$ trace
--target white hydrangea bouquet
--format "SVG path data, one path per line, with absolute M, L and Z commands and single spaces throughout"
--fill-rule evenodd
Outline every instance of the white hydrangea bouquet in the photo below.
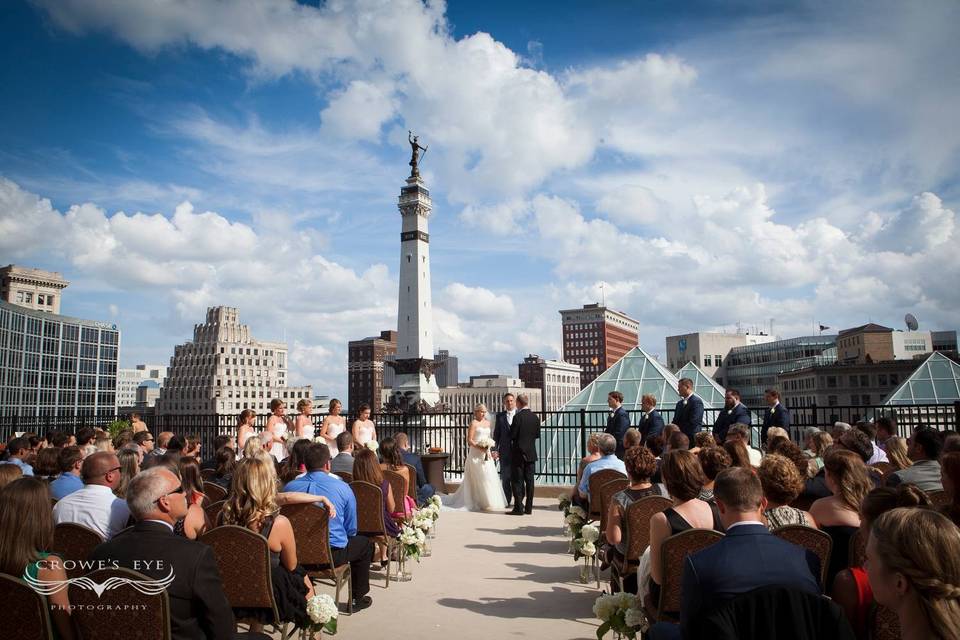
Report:
M 478 440 L 476 443 L 477 446 L 485 450 L 484 459 L 485 461 L 491 458 L 490 450 L 496 446 L 496 442 L 492 438 L 486 437 Z
M 429 508 L 425 508 L 419 510 L 415 513 L 411 523 L 413 527 L 419 529 L 425 534 L 429 533 L 433 529 L 434 521 Z
M 595 602 L 593 609 L 594 615 L 603 622 L 597 630 L 597 639 L 601 640 L 611 630 L 619 637 L 624 637 L 633 640 L 637 638 L 638 632 L 645 632 L 649 627 L 649 623 L 643 610 L 634 594 L 620 592 L 613 594 L 605 594 L 598 597 Z
M 596 544 L 600 536 L 600 532 L 597 526 L 590 524 L 585 524 L 580 529 L 580 535 L 572 540 L 573 553 L 575 562 L 582 557 L 583 563 L 580 569 L 580 582 L 586 584 L 589 580 L 590 570 L 591 564 L 595 563 L 597 548 Z
M 308 599 L 306 609 L 312 623 L 310 631 L 325 631 L 333 636 L 337 631 L 337 626 L 338 608 L 333 598 L 327 594 L 318 594 Z
M 425 506 L 418 510 L 417 514 L 425 517 L 429 517 L 432 522 L 436 522 L 439 518 L 440 509 L 433 504 L 432 499 Z
M 379 447 L 378 443 L 374 440 L 369 440 L 371 441 L 366 442 L 364 446 L 368 449 L 372 450 L 373 452 L 377 452 L 379 448 Z
M 565 531 L 571 538 L 571 552 L 572 550 L 573 541 L 580 537 L 580 532 L 587 520 L 587 514 L 581 507 L 573 505 L 567 510 L 567 514 L 564 519 Z
M 442 504 L 441 498 L 437 495 L 433 495 L 428 499 L 428 504 L 436 509 L 438 514 L 441 508 Z
M 398 537 L 401 544 L 402 551 L 405 557 L 413 557 L 419 562 L 426 540 L 426 536 L 421 529 L 404 524 Z

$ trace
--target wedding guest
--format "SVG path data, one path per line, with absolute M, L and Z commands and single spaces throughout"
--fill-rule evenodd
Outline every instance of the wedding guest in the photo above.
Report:
M 802 479 L 808 478 L 809 463 L 809 459 L 800 448 L 798 445 L 787 439 L 777 439 L 777 443 L 773 443 L 774 438 L 768 438 L 769 449 L 768 453 L 774 453 L 789 459 L 796 467 Z
M 306 452 L 313 441 L 305 438 L 296 441 L 291 448 L 289 455 L 280 466 L 279 476 L 282 483 L 288 482 L 300 476 L 306 472 L 305 461 Z
M 622 459 L 625 448 L 623 440 L 626 432 L 630 427 L 630 419 L 626 409 L 622 406 L 623 402 L 623 394 L 616 390 L 608 392 L 607 401 L 611 412 L 607 422 L 605 433 L 614 437 L 617 443 L 616 450 L 616 456 Z
M 363 481 L 380 487 L 383 496 L 384 522 L 387 536 L 395 538 L 400 534 L 400 528 L 392 515 L 399 510 L 395 502 L 389 483 L 385 478 L 377 459 L 377 455 L 371 449 L 363 448 L 357 452 L 353 469 L 353 476 L 355 481 Z M 387 545 L 378 543 L 376 554 L 382 568 L 387 566 Z
M 33 467 L 23 459 L 30 453 L 29 439 L 21 437 L 15 437 L 7 443 L 6 451 L 9 457 L 0 464 L 11 464 L 20 468 L 23 476 L 34 476 Z
M 641 433 L 635 428 L 631 427 L 624 432 L 623 444 L 625 450 L 641 444 L 642 438 Z
M 213 474 L 210 478 L 210 481 L 227 490 L 230 488 L 232 481 L 232 476 L 237 463 L 237 459 L 235 451 L 228 447 L 222 447 L 216 452 L 214 460 L 216 466 Z
M 876 440 L 880 448 L 886 451 L 886 443 L 890 437 L 897 435 L 897 430 L 895 421 L 892 417 L 884 416 L 877 419 L 875 423 L 876 429 Z
M 254 435 L 247 438 L 245 445 L 244 445 L 242 457 L 245 458 L 267 456 L 271 455 L 267 451 L 267 447 L 264 445 L 259 436 Z
M 255 411 L 251 409 L 243 409 L 238 416 L 237 431 L 237 441 L 239 449 L 243 451 L 249 437 L 256 435 L 255 421 L 257 416 Z
M 647 439 L 644 444 L 651 452 L 655 456 L 657 463 L 657 468 L 652 478 L 651 479 L 654 484 L 662 483 L 662 478 L 660 470 L 662 461 L 662 457 L 665 447 L 665 441 L 662 435 L 656 435 Z
M 338 454 L 331 462 L 331 471 L 334 473 L 343 472 L 352 473 L 355 462 L 353 454 L 354 450 L 354 444 L 352 435 L 348 432 L 344 431 L 337 435 L 336 439 L 337 443 Z
M 757 472 L 767 504 L 762 512 L 771 531 L 787 525 L 802 525 L 816 529 L 816 523 L 809 512 L 790 506 L 803 490 L 804 478 L 793 461 L 777 453 L 772 453 L 765 456 Z
M 77 446 L 76 439 L 74 434 L 70 434 L 59 431 L 53 431 L 48 434 L 48 440 L 53 447 L 63 448 L 69 446 Z
M 891 473 L 886 480 L 887 486 L 895 486 L 902 483 L 909 483 L 917 485 L 920 489 L 928 492 L 942 490 L 939 456 L 941 451 L 942 445 L 939 434 L 931 428 L 921 428 L 914 433 L 909 451 L 909 456 L 913 463 L 910 467 Z
M 941 456 L 946 453 L 951 452 L 960 452 L 960 434 L 953 433 L 945 436 L 941 433 L 943 445 L 941 451 Z
M 198 434 L 186 434 L 184 438 L 185 445 L 181 455 L 195 458 L 198 462 L 201 458 L 201 454 L 202 440 Z
M 834 423 L 834 424 L 831 430 L 831 435 L 834 440 L 838 440 L 843 434 L 851 430 L 853 428 L 849 423 L 838 421 Z
M 174 436 L 173 432 L 165 431 L 160 433 L 156 436 L 153 448 L 148 453 L 141 465 L 143 469 L 152 467 L 158 462 L 161 456 L 165 455 L 170 441 Z
M 18 466 L 14 465 L 0 464 L 0 491 L 2 489 L 14 481 L 23 477 L 22 472 Z
M 320 437 L 323 438 L 329 448 L 332 459 L 335 459 L 339 452 L 337 441 L 338 434 L 346 432 L 346 419 L 341 415 L 342 407 L 342 403 L 338 399 L 334 398 L 330 400 L 329 409 L 329 414 L 324 417 L 320 430 Z
M 214 438 L 213 445 L 213 456 L 201 462 L 200 465 L 201 470 L 211 470 L 215 469 L 217 465 L 216 460 L 216 453 L 226 447 L 235 451 L 234 436 L 229 434 L 219 434 Z
M 603 469 L 612 469 L 626 475 L 626 469 L 623 461 L 616 456 L 616 450 L 617 444 L 615 439 L 612 435 L 604 433 L 600 435 L 598 442 L 600 457 L 599 459 L 587 465 L 584 470 L 578 488 L 579 497 L 589 502 L 590 498 L 589 487 L 589 480 L 592 474 Z
M 705 476 L 705 481 L 698 498 L 709 503 L 715 503 L 714 490 L 715 480 L 720 471 L 730 467 L 732 463 L 731 457 L 723 447 L 703 447 L 696 453 L 697 457 Z
M 298 413 L 294 421 L 294 429 L 297 439 L 306 439 L 312 442 L 315 436 L 315 429 L 312 419 L 313 405 L 311 400 L 302 397 L 296 405 Z
M 174 533 L 195 541 L 207 530 L 208 526 L 206 515 L 203 509 L 203 502 L 204 496 L 199 465 L 196 458 L 189 456 L 181 456 L 177 462 L 177 467 L 188 508 L 187 515 L 174 526 Z
M 902 508 L 884 514 L 873 524 L 867 547 L 866 569 L 874 596 L 878 603 L 897 612 L 903 640 L 926 639 L 948 640 L 960 637 L 960 530 L 942 515 L 929 510 Z M 922 544 L 908 543 L 904 541 L 922 541 Z
M 410 484 L 416 482 L 416 478 L 411 476 L 408 469 L 403 461 L 399 448 L 396 445 L 396 441 L 392 438 L 385 438 L 380 444 L 379 454 L 382 460 L 381 465 L 381 470 L 389 470 L 399 474 L 404 480 L 403 485 L 404 505 L 397 505 L 397 513 L 403 513 L 405 518 L 412 515 L 412 509 L 416 506 L 411 504 L 406 503 Z
M 750 431 L 750 426 L 742 423 L 736 423 L 730 427 L 728 431 L 727 440 L 737 440 L 743 443 L 746 448 L 751 466 L 755 467 L 759 466 L 762 456 L 761 451 L 751 446 L 750 441 L 751 432 Z
M 641 398 L 641 406 L 642 412 L 640 421 L 637 426 L 638 429 L 641 433 L 643 443 L 647 442 L 649 438 L 661 435 L 665 427 L 664 420 L 656 408 L 657 401 L 655 396 L 651 394 L 644 394 Z
M 679 450 L 689 450 L 690 438 L 682 432 L 672 433 L 668 441 L 668 451 Z
M 820 529 L 829 534 L 833 542 L 825 587 L 829 589 L 836 574 L 848 566 L 850 539 L 861 524 L 859 510 L 864 497 L 874 488 L 862 458 L 853 452 L 835 447 L 825 457 L 825 482 L 832 495 L 816 500 L 810 508 L 810 513 Z
M 144 457 L 148 456 L 154 450 L 154 436 L 148 431 L 140 431 L 135 434 L 133 442 L 139 446 Z
M 114 495 L 113 491 L 119 483 L 121 466 L 115 453 L 97 452 L 84 459 L 80 470 L 85 486 L 60 499 L 53 508 L 54 523 L 71 522 L 83 525 L 95 531 L 107 540 L 126 527 L 130 514 L 127 503 Z
M 123 429 L 115 437 L 111 439 L 111 442 L 114 452 L 118 452 L 127 444 L 133 442 L 134 432 L 130 429 Z
M 436 493 L 433 486 L 427 482 L 425 473 L 420 456 L 409 450 L 409 437 L 405 432 L 400 432 L 395 435 L 395 440 L 403 458 L 404 463 L 413 467 L 416 473 L 417 491 L 417 498 L 418 504 L 423 504 Z
M 270 553 L 272 585 L 280 621 L 304 624 L 310 622 L 306 613 L 306 600 L 313 595 L 312 584 L 305 571 L 298 563 L 296 544 L 292 525 L 286 517 L 281 515 L 277 500 L 277 484 L 271 461 L 266 458 L 249 458 L 240 462 L 235 471 L 230 494 L 224 505 L 220 516 L 222 524 L 245 527 L 266 538 Z M 260 624 L 253 627 L 253 631 L 261 631 L 263 623 L 273 622 L 274 615 L 272 610 L 251 608 L 234 611 L 239 618 L 255 618 Z
M 586 502 L 580 497 L 578 488 L 582 479 L 584 469 L 591 463 L 600 459 L 599 441 L 602 433 L 591 433 L 587 440 L 587 455 L 582 458 L 578 466 L 576 479 L 572 490 L 571 499 L 572 503 L 581 506 L 585 506 Z
M 373 544 L 365 537 L 357 535 L 356 499 L 350 487 L 340 479 L 329 476 L 330 466 L 329 450 L 324 444 L 311 444 L 306 457 L 308 474 L 285 485 L 284 491 L 298 491 L 326 497 L 334 504 L 336 515 L 330 517 L 329 524 L 330 543 L 335 565 L 350 564 L 354 612 L 368 607 L 373 603 L 369 594 L 369 569 L 373 554 Z
M 51 447 L 41 448 L 36 454 L 33 466 L 34 475 L 40 479 L 48 482 L 59 475 L 59 467 L 58 463 L 59 453 L 59 449 Z
M 360 405 L 357 418 L 353 423 L 351 431 L 355 445 L 357 448 L 366 446 L 368 442 L 373 441 L 377 443 L 378 439 L 375 424 L 371 419 L 371 406 L 365 403 Z
M 904 470 L 913 464 L 912 460 L 908 456 L 908 448 L 906 439 L 898 436 L 892 436 L 885 442 L 885 448 L 889 462 L 892 466 L 894 471 Z
M 265 445 L 269 445 L 268 450 L 277 462 L 281 462 L 288 456 L 286 445 L 288 434 L 293 429 L 289 418 L 285 415 L 286 407 L 282 400 L 276 398 L 270 401 L 271 414 L 264 430 L 260 435 L 261 439 Z
M 696 451 L 702 448 L 719 446 L 714 436 L 711 432 L 701 431 L 694 437 L 694 450 L 692 452 L 696 453 Z
M 6 485 L 0 493 L 0 572 L 18 578 L 25 576 L 50 583 L 65 583 L 67 578 L 62 559 L 48 551 L 53 546 L 54 524 L 50 504 L 50 495 L 47 484 L 39 479 L 30 477 L 22 477 Z M 58 640 L 71 640 L 76 637 L 70 619 L 71 610 L 67 589 L 60 589 L 46 597 L 49 615 Z M 17 615 L 26 613 L 15 609 L 9 612 L 15 616 L 7 622 L 15 624 Z
M 736 439 L 732 439 L 728 436 L 727 441 L 723 444 L 723 448 L 731 458 L 731 466 L 741 467 L 749 470 L 753 468 L 748 451 L 747 446 L 741 441 Z
M 960 452 L 951 452 L 942 456 L 941 461 L 941 481 L 944 491 L 950 502 L 941 509 L 941 512 L 949 518 L 960 527 Z
M 80 447 L 81 451 L 85 457 L 97 451 L 96 447 L 94 443 L 97 436 L 95 428 L 84 426 L 79 428 L 78 428 L 75 434 L 75 445 Z
M 861 421 L 856 424 L 856 429 L 864 433 L 868 438 L 872 448 L 872 452 L 870 457 L 867 461 L 867 465 L 872 465 L 878 462 L 888 462 L 888 457 L 885 451 L 877 443 L 878 430 L 876 425 L 872 422 L 866 421 Z
M 139 450 L 131 450 L 127 449 L 118 453 L 118 459 L 120 466 L 120 479 L 114 491 L 115 495 L 120 498 L 125 498 L 127 489 L 132 478 L 140 471 L 139 454 Z
M 767 437 L 766 444 L 769 445 L 770 440 L 773 438 L 782 438 L 789 441 L 789 435 L 785 428 L 774 426 L 768 429 L 767 433 Z
M 59 449 L 58 464 L 61 473 L 50 483 L 50 492 L 53 499 L 59 500 L 73 492 L 83 488 L 83 482 L 81 478 L 81 469 L 83 462 L 83 455 L 79 447 L 73 446 Z
M 812 477 L 818 474 L 823 467 L 823 457 L 828 448 L 833 445 L 833 437 L 827 432 L 819 430 L 811 436 L 810 443 L 808 469 L 808 476 Z

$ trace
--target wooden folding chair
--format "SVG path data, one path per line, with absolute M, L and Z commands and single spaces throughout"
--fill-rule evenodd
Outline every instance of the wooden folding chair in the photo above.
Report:
M 171 640 L 170 607 L 166 589 L 153 594 L 146 594 L 128 583 L 109 587 L 99 594 L 92 590 L 75 584 L 69 585 L 69 602 L 74 607 L 71 617 L 81 638 L 95 638 L 99 640 L 128 640 L 134 628 L 136 640 Z M 147 576 L 127 568 L 106 568 L 91 572 L 85 576 L 101 586 L 113 578 L 141 582 L 153 580 Z
M 355 481 L 350 484 L 356 498 L 357 506 L 357 521 L 358 533 L 374 541 L 387 546 L 387 554 L 386 581 L 385 588 L 389 587 L 391 573 L 390 569 L 394 549 L 399 547 L 399 541 L 394 537 L 387 535 L 384 516 L 383 495 L 381 488 L 371 483 L 360 481 Z
M 0 600 L 8 611 L 15 614 L 15 619 L 11 619 L 8 624 L 4 625 L 4 637 L 8 640 L 53 640 L 53 628 L 49 613 L 50 609 L 47 598 L 38 593 L 22 579 L 5 574 L 0 573 Z
M 349 483 L 353 482 L 353 477 L 352 473 L 344 471 L 333 472 L 341 478 L 346 482 Z
M 648 615 L 654 620 L 678 620 L 681 602 L 681 585 L 682 567 L 686 557 L 711 545 L 723 538 L 725 535 L 711 529 L 689 529 L 669 537 L 661 544 L 661 565 L 664 579 L 660 589 L 659 602 L 655 609 L 648 608 Z
M 590 497 L 588 516 L 591 521 L 599 521 L 601 517 L 599 498 L 600 489 L 604 484 L 617 479 L 627 479 L 624 473 L 611 469 L 601 469 L 591 474 L 588 483 L 588 489 Z
M 212 503 L 225 500 L 228 492 L 220 485 L 210 481 L 203 481 L 203 493 L 210 501 Z
M 821 589 L 825 585 L 832 549 L 832 538 L 826 532 L 806 526 L 793 524 L 781 527 L 773 530 L 773 534 L 788 542 L 805 548 L 815 553 L 820 561 L 820 574 L 819 578 Z
M 326 509 L 311 503 L 286 505 L 282 507 L 280 513 L 288 518 L 294 531 L 298 560 L 312 580 L 328 579 L 333 581 L 335 588 L 335 601 L 339 603 L 342 586 L 347 585 L 348 599 L 345 604 L 347 609 L 352 613 L 352 599 L 351 569 L 349 564 L 335 566 L 329 540 L 329 515 Z
M 638 568 L 640 556 L 649 545 L 650 520 L 655 513 L 659 513 L 673 506 L 673 501 L 663 496 L 647 496 L 630 504 L 621 519 L 626 550 L 625 557 L 622 565 L 618 562 L 611 563 L 611 580 L 617 587 L 617 591 L 623 591 L 626 578 L 636 573 Z
M 74 523 L 60 523 L 55 526 L 53 545 L 50 551 L 57 554 L 65 561 L 74 561 L 69 564 L 70 568 L 66 570 L 68 579 L 82 576 L 86 570 L 77 563 L 87 560 L 95 548 L 104 541 L 99 533 L 85 526 Z

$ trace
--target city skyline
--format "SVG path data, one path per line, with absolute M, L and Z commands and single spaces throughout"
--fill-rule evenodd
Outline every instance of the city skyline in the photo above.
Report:
M 936 71 L 960 64 L 951 30 L 960 10 L 950 3 L 732 8 L 705 2 L 670 8 L 605 5 L 544 10 L 543 5 L 390 3 L 316 7 L 275 0 L 259 5 L 257 19 L 244 19 L 236 6 L 200 3 L 185 21 L 174 2 L 160 7 L 136 0 L 97 3 L 37 1 L 12 3 L 2 30 L 3 82 L 9 91 L 0 113 L 0 261 L 61 272 L 71 283 L 62 314 L 117 323 L 124 331 L 120 366 L 166 361 L 208 306 L 236 306 L 258 336 L 289 343 L 291 384 L 312 384 L 318 393 L 344 394 L 347 341 L 396 327 L 396 188 L 407 173 L 408 128 L 430 147 L 421 167 L 435 203 L 431 226 L 435 344 L 459 356 L 462 376 L 512 371 L 529 352 L 559 359 L 562 336 L 557 311 L 600 301 L 639 320 L 640 347 L 665 361 L 664 336 L 771 322 L 781 337 L 811 335 L 811 324 L 851 328 L 870 320 L 898 328 L 905 312 L 916 313 L 923 329 L 955 329 L 960 310 L 957 210 L 960 137 L 949 114 L 960 88 Z

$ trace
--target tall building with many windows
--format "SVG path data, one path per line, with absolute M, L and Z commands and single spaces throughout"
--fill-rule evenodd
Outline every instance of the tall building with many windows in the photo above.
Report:
M 285 401 L 292 408 L 301 398 L 311 399 L 313 395 L 311 386 L 287 387 L 288 351 L 286 343 L 261 341 L 253 337 L 248 326 L 240 323 L 237 308 L 219 306 L 208 308 L 205 323 L 195 325 L 193 340 L 176 346 L 168 369 L 165 383 L 156 402 L 156 414 L 196 414 L 235 413 L 248 408 L 261 413 L 268 411 L 271 399 L 277 398 Z
M 118 370 L 117 379 L 117 394 L 116 405 L 118 409 L 130 409 L 136 407 L 144 408 L 137 403 L 138 389 L 144 382 L 151 381 L 155 385 L 147 385 L 154 390 L 153 398 L 157 397 L 167 373 L 167 366 L 163 365 L 140 364 L 132 368 L 122 368 Z M 154 401 L 144 400 L 147 406 L 154 407 Z
M 597 304 L 588 304 L 580 309 L 561 310 L 563 349 L 562 360 L 582 367 L 580 384 L 582 389 L 615 363 L 638 344 L 639 322 L 624 314 Z
M 726 385 L 726 373 L 724 365 L 730 350 L 736 347 L 773 342 L 775 337 L 762 333 L 742 333 L 697 332 L 666 337 L 667 366 L 673 372 L 677 372 L 688 363 L 694 363 L 701 371 L 714 379 L 722 386 Z
M 831 364 L 837 361 L 836 335 L 821 335 L 819 336 L 803 336 L 766 343 L 737 347 L 730 350 L 724 365 L 726 373 L 724 386 L 728 389 L 737 389 L 741 394 L 742 403 L 750 407 L 763 407 L 764 389 L 777 387 L 778 376 L 785 372 L 820 365 Z
M 385 366 L 385 361 L 397 353 L 397 331 L 385 330 L 380 335 L 348 342 L 348 409 L 355 412 L 361 404 L 368 404 L 376 414 L 383 406 L 382 393 L 383 387 L 392 387 L 394 370 Z
M 544 411 L 558 411 L 562 407 L 581 390 L 580 377 L 582 370 L 580 366 L 557 360 L 548 360 L 537 355 L 531 354 L 526 357 L 523 362 L 518 365 L 518 375 L 526 387 L 540 389 L 543 396 Z
M 114 416 L 116 405 L 116 381 L 120 342 L 120 332 L 114 324 L 73 318 L 0 301 L 0 416 L 95 417 Z

